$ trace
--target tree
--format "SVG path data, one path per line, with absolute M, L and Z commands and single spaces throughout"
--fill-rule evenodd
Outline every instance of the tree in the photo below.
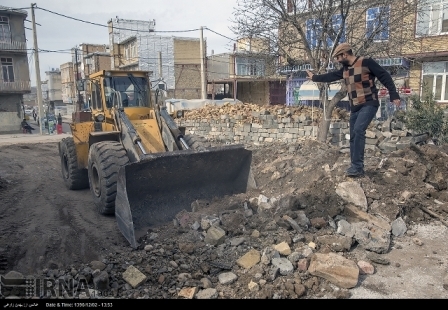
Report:
M 270 44 L 268 48 L 278 56 L 279 64 L 295 63 L 311 65 L 315 73 L 320 74 L 328 71 L 333 60 L 331 56 L 336 46 L 344 41 L 352 44 L 354 54 L 365 56 L 384 57 L 399 56 L 403 50 L 412 50 L 414 31 L 415 16 L 423 2 L 431 0 L 268 0 L 238 0 L 238 5 L 234 10 L 234 24 L 231 28 L 235 34 L 241 37 L 257 37 L 266 39 Z M 325 114 L 319 125 L 318 140 L 326 142 L 332 113 L 338 102 L 346 96 L 347 91 L 343 83 L 340 90 L 332 99 L 328 100 L 327 84 L 318 83 L 321 102 L 325 107 Z

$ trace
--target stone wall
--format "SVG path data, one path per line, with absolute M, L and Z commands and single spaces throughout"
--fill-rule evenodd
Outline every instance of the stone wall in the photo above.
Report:
M 310 114 L 309 110 L 293 111 L 287 108 L 243 111 L 235 106 L 234 110 L 225 108 L 211 112 L 205 108 L 188 115 L 184 118 L 174 119 L 178 126 L 186 127 L 187 133 L 199 135 L 213 142 L 231 144 L 249 144 L 254 143 L 259 144 L 276 142 L 293 143 L 306 139 L 313 139 L 317 137 L 318 128 L 317 124 L 320 117 L 319 113 Z M 407 130 L 401 122 L 390 119 L 384 122 L 373 121 L 366 132 L 366 149 L 389 152 L 406 147 L 413 143 L 422 143 L 428 138 L 424 135 L 415 135 Z M 350 135 L 349 122 L 342 120 L 335 120 L 330 125 L 327 141 L 334 146 L 339 146 L 343 152 L 348 152 Z

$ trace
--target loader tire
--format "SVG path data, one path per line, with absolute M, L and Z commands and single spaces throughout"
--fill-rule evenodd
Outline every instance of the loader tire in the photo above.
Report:
M 117 181 L 119 169 L 130 162 L 126 152 L 121 143 L 113 141 L 103 141 L 94 144 L 90 147 L 88 163 L 88 177 L 90 185 L 90 189 L 96 205 L 100 214 L 107 215 L 113 215 L 115 212 L 115 201 L 117 190 Z
M 62 176 L 65 184 L 68 189 L 73 190 L 87 189 L 89 186 L 88 174 L 87 169 L 78 168 L 78 164 L 76 150 L 74 141 L 71 137 L 69 138 L 64 138 L 59 144 L 59 152 L 61 160 L 61 166 Z
M 211 146 L 209 142 L 204 138 L 199 136 L 190 134 L 191 135 L 185 135 L 184 138 L 189 147 L 193 149 L 193 150 L 202 151 L 206 150 L 207 148 Z

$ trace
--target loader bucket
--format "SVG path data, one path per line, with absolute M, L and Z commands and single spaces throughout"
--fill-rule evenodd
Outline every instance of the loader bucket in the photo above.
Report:
M 205 151 L 186 150 L 153 154 L 147 156 L 141 161 L 124 166 L 119 170 L 115 208 L 116 219 L 120 230 L 133 248 L 138 248 L 138 240 L 146 234 L 149 228 L 158 226 L 174 219 L 175 215 L 183 210 L 191 211 L 191 203 L 197 199 L 209 200 L 215 197 L 221 197 L 245 192 L 250 188 L 255 188 L 255 183 L 250 168 L 252 156 L 252 152 L 245 149 L 240 145 L 210 148 Z

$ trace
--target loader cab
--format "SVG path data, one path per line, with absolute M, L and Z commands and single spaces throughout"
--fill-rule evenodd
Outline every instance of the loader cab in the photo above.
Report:
M 150 96 L 150 92 L 148 80 L 146 77 L 134 76 L 131 73 L 126 76 L 109 76 L 105 75 L 103 79 L 103 86 L 106 103 L 106 107 L 109 108 L 116 107 L 121 108 L 144 107 L 151 107 Z

